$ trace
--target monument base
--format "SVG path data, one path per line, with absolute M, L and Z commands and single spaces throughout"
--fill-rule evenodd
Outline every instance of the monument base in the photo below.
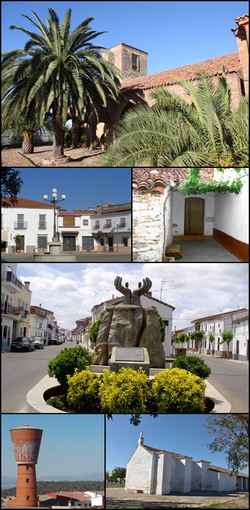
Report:
M 62 253 L 62 243 L 59 241 L 54 241 L 54 239 L 53 237 L 53 241 L 49 243 L 48 242 L 49 249 L 49 253 L 52 255 L 54 255 Z
M 148 352 L 146 348 L 130 347 L 113 347 L 110 362 L 110 371 L 118 372 L 122 367 L 127 368 L 131 368 L 134 370 L 138 371 L 141 366 L 149 377 L 150 363 Z

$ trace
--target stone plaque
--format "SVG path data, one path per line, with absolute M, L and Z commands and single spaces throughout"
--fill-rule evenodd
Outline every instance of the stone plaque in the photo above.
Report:
M 117 348 L 115 360 L 118 361 L 134 361 L 143 362 L 144 360 L 144 353 L 142 348 L 138 348 L 134 347 L 135 348 Z
M 206 222 L 214 222 L 214 217 L 206 217 Z

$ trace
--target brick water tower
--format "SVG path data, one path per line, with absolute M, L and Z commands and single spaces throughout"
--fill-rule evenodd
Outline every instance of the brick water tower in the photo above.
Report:
M 37 464 L 38 457 L 43 430 L 26 424 L 24 425 L 10 430 L 16 462 L 18 465 L 17 477 L 16 496 L 14 503 L 14 507 L 38 507 L 39 505 L 37 492 L 36 471 L 35 463 Z

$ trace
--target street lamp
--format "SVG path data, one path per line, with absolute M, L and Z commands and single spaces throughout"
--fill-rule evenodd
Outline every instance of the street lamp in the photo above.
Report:
M 63 200 L 57 200 L 57 189 L 53 188 L 52 191 L 52 200 L 48 200 L 48 196 L 46 195 L 43 196 L 43 199 L 47 202 L 52 203 L 54 206 L 54 230 L 53 241 L 55 241 L 57 240 L 56 233 L 56 219 L 55 208 L 56 204 L 66 199 L 66 195 L 62 195 L 61 198 Z
M 118 229 L 119 223 L 116 223 L 117 231 L 117 253 L 119 251 L 118 248 Z

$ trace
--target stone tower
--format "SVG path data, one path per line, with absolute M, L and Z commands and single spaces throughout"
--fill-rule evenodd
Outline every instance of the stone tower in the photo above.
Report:
M 38 501 L 36 477 L 36 470 L 35 465 L 37 462 L 43 430 L 25 424 L 24 426 L 18 427 L 10 430 L 16 462 L 18 465 L 17 478 L 16 497 L 11 506 L 28 508 L 26 507 L 38 507 Z
M 122 72 L 123 76 L 123 81 L 134 78 L 147 75 L 147 57 L 148 53 L 130 46 L 123 43 L 114 46 L 108 49 L 114 54 L 113 62 L 116 67 Z M 110 60 L 109 56 L 103 53 L 103 58 L 106 60 Z
M 249 15 L 247 14 L 242 16 L 235 18 L 235 22 L 237 23 L 238 27 L 233 29 L 232 30 L 237 39 L 241 68 L 239 76 L 244 83 L 244 91 L 246 96 L 249 92 Z

